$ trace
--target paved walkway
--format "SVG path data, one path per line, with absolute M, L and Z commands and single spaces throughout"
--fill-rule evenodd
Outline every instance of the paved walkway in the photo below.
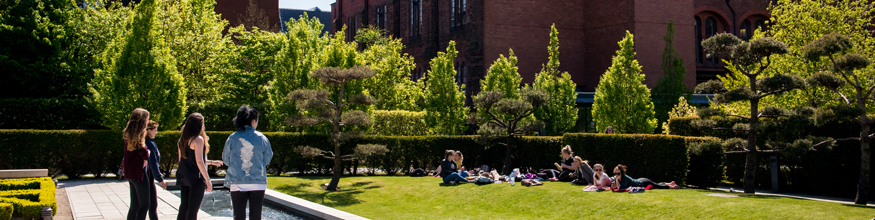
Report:
M 74 220 L 96 219 L 124 220 L 128 211 L 130 199 L 129 185 L 127 181 L 120 181 L 108 179 L 99 179 L 97 180 L 67 180 L 59 182 L 59 187 L 66 188 L 66 192 L 69 199 Z M 177 208 L 180 203 L 179 197 L 159 187 L 156 187 L 158 200 L 158 214 L 159 219 L 176 219 L 178 213 Z M 203 220 L 226 219 L 232 218 L 213 217 L 205 212 L 199 211 L 198 218 Z
M 840 203 L 845 204 L 849 204 L 853 205 L 855 200 L 849 199 L 833 197 L 821 196 L 801 194 L 781 193 L 773 193 L 770 191 L 755 191 L 754 195 L 776 196 L 793 198 L 810 200 L 828 202 Z M 743 192 L 743 189 L 736 189 L 728 187 L 718 187 L 714 188 L 709 188 L 709 189 L 729 192 L 731 188 L 735 192 Z M 875 203 L 871 201 L 866 206 L 875 207 Z

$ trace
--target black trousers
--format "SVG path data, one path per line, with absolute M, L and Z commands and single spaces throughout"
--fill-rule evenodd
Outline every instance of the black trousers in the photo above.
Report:
M 662 189 L 669 189 L 670 187 L 667 183 L 661 182 L 662 183 L 657 183 L 647 178 L 639 178 L 638 180 L 642 182 L 645 186 L 648 185 L 652 185 L 653 188 Z
M 250 220 L 260 220 L 261 218 L 262 208 L 265 191 L 261 190 L 257 191 L 232 191 L 231 195 L 233 211 L 235 220 L 246 220 L 246 207 L 247 201 L 249 204 L 249 216 L 248 214 Z
M 149 185 L 155 185 L 150 183 L 148 173 L 148 169 L 147 172 L 144 172 L 143 181 L 128 180 L 130 188 L 130 202 L 129 211 L 127 215 L 127 220 L 145 220 L 151 204 L 150 199 L 150 195 L 155 195 L 151 192 Z
M 154 177 L 151 172 L 147 172 L 149 189 L 150 193 L 150 204 L 148 214 L 150 220 L 158 220 L 157 209 L 157 191 L 156 186 L 154 183 Z
M 193 181 L 192 186 L 181 186 L 180 195 L 181 199 L 181 203 L 179 207 L 179 212 L 177 220 L 197 220 L 197 214 L 198 212 L 205 193 L 206 187 L 205 183 L 201 181 Z

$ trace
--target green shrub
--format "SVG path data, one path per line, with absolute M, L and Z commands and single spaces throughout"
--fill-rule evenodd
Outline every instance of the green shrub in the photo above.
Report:
M 71 99 L 45 98 L 41 99 L 35 98 L 6 98 L 0 100 L 0 119 L 0 129 L 104 129 L 105 127 L 100 125 L 101 119 L 99 112 L 89 103 L 83 99 Z
M 689 149 L 689 171 L 687 175 L 687 180 L 686 184 L 702 187 L 712 187 L 717 186 L 723 180 L 725 169 L 724 164 L 725 156 L 723 152 L 720 138 L 706 137 L 685 137 L 686 144 Z
M 57 206 L 55 194 L 56 190 L 54 181 L 48 177 L 41 177 L 39 178 L 6 179 L 0 180 L 0 188 L 12 188 L 25 185 L 30 186 L 34 186 L 34 182 L 38 184 L 33 187 L 28 189 L 8 190 L 0 190 L 0 204 L 12 204 L 12 208 L 9 209 L 14 217 L 19 217 L 27 219 L 33 218 L 40 219 L 43 207 L 50 207 L 53 211 L 53 216 L 57 211 Z M 0 220 L 5 216 L 4 211 L 0 211 Z M 7 210 L 1 206 L 0 205 L 0 209 Z
M 236 131 L 236 128 L 233 123 L 233 118 L 236 117 L 236 113 L 241 104 L 208 103 L 209 104 L 195 104 L 191 105 L 187 108 L 186 115 L 196 112 L 200 113 L 204 116 L 206 131 Z M 259 113 L 259 129 L 263 131 L 274 131 L 273 125 L 268 116 L 271 112 L 272 109 L 270 105 L 258 103 L 253 103 L 248 106 L 255 108 Z M 179 130 L 175 127 L 161 127 L 162 130 Z
M 638 134 L 634 135 L 620 134 L 600 134 L 570 133 L 563 136 L 564 143 L 570 145 L 577 155 L 593 164 L 598 163 L 603 164 L 610 172 L 618 163 L 628 166 L 628 175 L 634 178 L 645 177 L 658 182 L 675 181 L 679 184 L 685 184 L 689 161 L 685 139 L 679 136 L 663 135 L 650 135 Z M 558 145 L 554 150 L 544 150 L 557 156 L 560 150 Z
M 373 126 L 370 133 L 374 135 L 403 136 L 427 135 L 429 129 L 425 123 L 425 111 L 416 112 L 412 111 L 394 110 L 390 111 L 382 110 L 378 110 L 373 112 L 371 116 L 372 118 Z
M 12 204 L 10 203 L 0 203 L 0 220 L 7 220 L 11 219 L 12 215 L 13 211 L 14 213 L 14 208 Z

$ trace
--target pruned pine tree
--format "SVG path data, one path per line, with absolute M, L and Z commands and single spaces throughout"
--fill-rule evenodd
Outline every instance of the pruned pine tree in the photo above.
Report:
M 843 118 L 851 118 L 860 125 L 860 132 L 857 137 L 838 138 L 831 141 L 844 140 L 855 140 L 860 142 L 861 158 L 861 165 L 860 174 L 855 202 L 857 204 L 867 205 L 870 181 L 870 142 L 875 135 L 869 128 L 875 120 L 867 116 L 867 105 L 875 100 L 873 96 L 875 92 L 875 82 L 873 82 L 873 72 L 870 66 L 871 60 L 867 57 L 855 52 L 852 41 L 847 36 L 833 33 L 825 35 L 808 44 L 804 47 L 802 56 L 810 61 L 817 62 L 826 60 L 831 64 L 827 70 L 817 73 L 809 78 L 808 82 L 813 85 L 821 86 L 841 96 L 841 104 L 819 108 L 817 112 L 816 117 L 819 121 L 834 117 Z M 844 86 L 852 87 L 851 94 L 845 94 L 839 89 Z
M 480 128 L 477 133 L 486 138 L 495 137 L 500 137 L 505 139 L 504 143 L 499 143 L 506 146 L 506 151 L 502 174 L 508 175 L 512 169 L 511 165 L 513 150 L 518 136 L 526 135 L 544 128 L 544 124 L 542 121 L 526 119 L 539 107 L 545 103 L 547 95 L 544 91 L 531 88 L 532 87 L 524 87 L 520 91 L 517 98 L 506 98 L 502 91 L 484 91 L 474 97 L 474 103 L 477 108 L 485 112 L 486 118 L 479 118 L 476 113 L 472 113 L 470 119 L 473 124 L 479 124 Z M 498 115 L 510 116 L 508 117 L 502 117 Z
M 297 109 L 304 114 L 295 115 L 286 119 L 286 123 L 292 126 L 311 126 L 323 123 L 329 123 L 332 128 L 330 140 L 334 147 L 334 151 L 322 151 L 326 158 L 334 159 L 333 176 L 326 190 L 336 191 L 342 172 L 342 159 L 353 157 L 349 155 L 343 155 L 340 150 L 341 144 L 350 138 L 358 136 L 358 131 L 341 132 L 341 126 L 361 126 L 371 124 L 370 117 L 363 110 L 349 110 L 354 105 L 370 105 L 375 101 L 372 97 L 364 93 L 354 94 L 344 101 L 344 93 L 348 83 L 362 80 L 372 77 L 376 73 L 366 66 L 356 66 L 348 69 L 344 69 L 336 67 L 327 67 L 314 70 L 311 74 L 313 78 L 318 78 L 323 85 L 337 92 L 333 93 L 326 90 L 299 89 L 290 93 L 288 99 L 295 101 Z

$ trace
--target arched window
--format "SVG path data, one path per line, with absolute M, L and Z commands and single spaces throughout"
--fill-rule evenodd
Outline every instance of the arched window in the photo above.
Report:
M 696 49 L 696 63 L 702 63 L 702 48 L 701 44 L 702 40 L 701 31 L 701 20 L 698 16 L 694 16 L 695 20 L 694 25 L 695 29 L 695 33 L 696 41 L 695 39 Z
M 704 28 L 705 26 L 704 34 L 705 32 L 705 39 L 707 39 L 717 34 L 717 23 L 715 18 L 713 17 L 708 17 L 705 21 Z M 709 54 L 708 62 L 712 63 L 716 63 L 716 60 L 714 56 Z
M 421 34 L 422 12 L 422 0 L 411 0 L 410 13 L 410 36 L 418 36 Z
M 756 30 L 765 31 L 767 28 L 763 20 L 757 20 L 754 24 L 755 31 Z
M 751 29 L 751 24 L 748 20 L 744 20 L 741 25 L 739 31 L 739 37 L 743 40 L 747 41 L 748 40 L 752 37 L 753 33 Z

